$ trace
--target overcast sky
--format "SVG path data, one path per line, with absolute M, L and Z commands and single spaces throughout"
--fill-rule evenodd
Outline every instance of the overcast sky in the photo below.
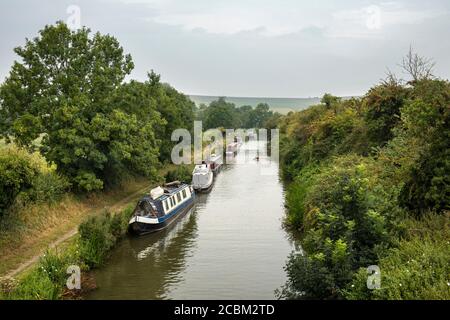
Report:
M 25 37 L 34 37 L 43 26 L 60 20 L 75 22 L 74 15 L 79 7 L 81 24 L 89 27 L 93 30 L 114 35 L 133 58 L 135 65 L 131 78 L 145 80 L 147 70 L 153 69 L 162 76 L 162 80 L 187 94 L 197 94 L 231 96 L 296 97 L 321 96 L 325 91 L 338 95 L 361 95 L 385 76 L 387 67 L 403 76 L 397 65 L 411 44 L 416 51 L 436 61 L 436 75 L 446 79 L 450 78 L 450 1 L 307 1 L 291 0 L 266 1 L 226 0 L 89 0 L 85 1 L 37 0 L 2 0 L 0 4 L 0 78 L 4 79 L 16 57 L 13 48 L 24 43 Z

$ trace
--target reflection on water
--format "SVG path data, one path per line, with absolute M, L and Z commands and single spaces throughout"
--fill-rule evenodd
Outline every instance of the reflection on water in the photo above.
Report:
M 211 193 L 198 195 L 194 208 L 167 229 L 157 233 L 137 238 L 127 238 L 114 250 L 106 265 L 96 272 L 97 289 L 86 298 L 93 299 L 274 299 L 274 290 L 286 282 L 283 267 L 292 247 L 288 234 L 282 229 L 283 207 L 283 190 L 277 174 L 262 174 L 269 163 L 267 156 L 261 156 L 259 161 L 253 160 L 256 153 L 256 141 L 244 144 L 234 164 L 225 165 L 215 180 Z M 242 164 L 244 158 L 249 160 Z

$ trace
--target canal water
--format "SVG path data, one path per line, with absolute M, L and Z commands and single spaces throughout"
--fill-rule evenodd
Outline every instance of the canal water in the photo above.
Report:
M 286 277 L 283 267 L 294 246 L 289 233 L 283 229 L 284 201 L 283 187 L 278 174 L 278 164 L 262 154 L 259 160 L 255 160 L 257 141 L 252 141 L 244 144 L 237 156 L 233 160 L 237 163 L 224 165 L 216 177 L 212 191 L 208 194 L 198 194 L 195 207 L 186 215 L 161 232 L 140 237 L 128 237 L 116 247 L 106 265 L 94 273 L 98 288 L 87 295 L 87 299 L 274 299 L 274 291 L 285 283 Z

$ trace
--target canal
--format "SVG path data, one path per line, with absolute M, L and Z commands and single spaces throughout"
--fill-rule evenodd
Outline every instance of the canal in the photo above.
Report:
M 274 290 L 284 284 L 286 277 L 283 268 L 293 245 L 290 234 L 282 228 L 282 221 L 284 214 L 284 200 L 283 187 L 278 174 L 278 163 L 272 161 L 272 173 L 267 169 L 270 159 L 262 155 L 259 161 L 254 160 L 258 142 L 252 141 L 244 144 L 235 159 L 237 163 L 224 165 L 216 177 L 212 191 L 208 194 L 201 194 L 197 197 L 195 207 L 186 215 L 161 232 L 141 237 L 127 237 L 114 250 L 106 265 L 94 272 L 98 288 L 88 295 L 86 299 L 275 299 Z

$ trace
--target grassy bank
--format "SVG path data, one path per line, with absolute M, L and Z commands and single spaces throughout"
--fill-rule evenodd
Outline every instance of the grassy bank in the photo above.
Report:
M 8 279 L 1 282 L 0 299 L 51 299 L 76 298 L 91 287 L 88 282 L 89 276 L 89 271 L 102 265 L 105 261 L 110 251 L 126 233 L 129 218 L 134 207 L 130 204 L 128 207 L 115 213 L 105 210 L 101 214 L 90 217 L 80 224 L 77 236 L 61 247 L 47 250 L 34 267 L 21 275 L 16 280 Z M 69 276 L 67 272 L 68 266 L 79 266 L 81 273 L 81 290 L 75 289 L 69 290 L 65 284 Z
M 172 178 L 177 177 L 175 165 L 167 165 L 159 170 L 160 181 L 150 181 L 144 178 L 135 178 L 125 181 L 120 185 L 108 191 L 93 193 L 86 195 L 78 195 L 71 193 L 65 194 L 59 201 L 51 203 L 33 203 L 17 209 L 2 220 L 2 229 L 0 233 L 0 257 L 2 262 L 0 266 L 0 276 L 6 276 L 37 255 L 42 255 L 50 245 L 62 237 L 70 238 L 76 231 L 81 222 L 88 217 L 97 215 L 106 209 L 114 211 L 119 210 L 133 202 L 153 186 L 163 181 L 164 177 Z
M 182 179 L 186 177 L 192 166 L 178 167 L 171 165 L 167 165 L 158 171 L 162 180 L 151 183 L 147 180 L 141 179 L 125 182 L 121 188 L 85 197 L 78 197 L 72 194 L 67 194 L 59 203 L 52 205 L 33 205 L 21 213 L 26 217 L 21 228 L 16 228 L 16 235 L 12 230 L 2 235 L 2 270 L 7 271 L 40 252 L 43 254 L 30 267 L 18 274 L 15 278 L 5 277 L 0 283 L 0 299 L 68 299 L 81 297 L 83 293 L 93 287 L 89 271 L 102 265 L 106 260 L 111 250 L 126 233 L 129 219 L 136 200 L 151 188 L 164 180 Z M 67 273 L 67 266 L 78 265 L 81 269 L 82 290 L 70 290 L 66 289 Z M 49 244 L 68 232 L 72 235 L 53 248 L 48 248 Z

